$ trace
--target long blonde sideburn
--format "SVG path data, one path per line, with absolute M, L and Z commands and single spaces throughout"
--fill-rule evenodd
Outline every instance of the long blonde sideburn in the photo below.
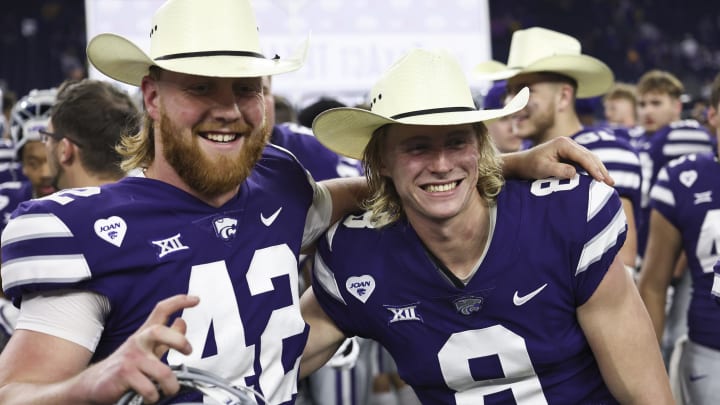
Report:
M 154 121 L 145 110 L 143 114 L 142 124 L 140 130 L 137 134 L 124 135 L 116 147 L 116 151 L 122 156 L 121 168 L 126 172 L 138 168 L 146 168 L 153 162 L 155 153 L 154 140 Z M 163 69 L 156 66 L 150 66 L 148 76 L 154 80 L 159 80 Z
M 369 198 L 364 201 L 363 208 L 371 212 L 371 221 L 377 229 L 391 224 L 402 218 L 404 214 L 398 194 L 390 178 L 380 175 L 380 169 L 382 165 L 382 146 L 387 130 L 387 125 L 376 130 L 373 134 L 365 149 L 363 163 L 369 188 Z M 502 161 L 493 143 L 487 134 L 487 129 L 483 123 L 479 123 L 472 125 L 478 138 L 478 177 L 477 188 L 482 198 L 486 200 L 488 204 L 493 205 L 504 184 L 504 179 L 502 175 Z

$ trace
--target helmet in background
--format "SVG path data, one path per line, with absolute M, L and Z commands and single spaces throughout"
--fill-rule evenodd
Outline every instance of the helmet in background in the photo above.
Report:
M 57 93 L 56 88 L 39 90 L 37 89 L 32 90 L 25 96 L 20 99 L 13 107 L 11 111 L 10 130 L 16 160 L 21 160 L 21 150 L 28 141 L 42 141 L 42 136 L 39 130 L 44 130 L 48 127 L 50 119 L 51 109 L 55 102 Z

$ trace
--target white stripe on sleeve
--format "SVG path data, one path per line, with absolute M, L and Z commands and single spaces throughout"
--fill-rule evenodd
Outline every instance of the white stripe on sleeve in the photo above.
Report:
M 620 206 L 612 220 L 604 229 L 584 245 L 575 274 L 577 275 L 587 270 L 589 266 L 599 260 L 606 251 L 616 244 L 618 235 L 624 231 L 626 224 L 626 220 L 624 212 Z

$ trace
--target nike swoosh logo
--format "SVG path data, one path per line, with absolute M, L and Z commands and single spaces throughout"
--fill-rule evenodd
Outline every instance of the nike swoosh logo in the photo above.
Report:
M 278 216 L 282 209 L 282 207 L 279 208 L 279 209 L 275 211 L 272 215 L 266 218 L 261 211 L 260 216 L 261 222 L 267 227 L 269 227 L 275 220 Z
M 704 378 L 708 376 L 706 375 L 691 375 L 690 374 L 689 379 L 691 382 L 695 382 L 696 381 Z
M 515 306 L 519 306 L 523 305 L 540 293 L 547 285 L 547 283 L 537 289 L 526 295 L 522 296 L 522 297 L 518 295 L 518 291 L 516 290 L 513 297 L 513 302 Z

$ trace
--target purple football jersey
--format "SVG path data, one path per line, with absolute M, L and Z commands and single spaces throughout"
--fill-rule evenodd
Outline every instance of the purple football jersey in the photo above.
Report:
M 635 217 L 639 214 L 641 181 L 641 168 L 638 153 L 629 143 L 626 130 L 619 128 L 615 129 L 610 127 L 599 127 L 595 128 L 585 128 L 572 136 L 571 138 L 591 151 L 602 161 L 615 181 L 614 187 L 617 191 L 620 197 L 627 198 L 633 204 Z M 626 135 L 617 135 L 622 132 Z
M 672 160 L 681 156 L 693 153 L 715 153 L 717 142 L 714 136 L 695 120 L 683 120 L 674 122 L 651 133 L 632 133 L 630 143 L 638 151 L 642 169 L 641 206 L 640 216 L 636 219 L 638 232 L 638 255 L 643 256 L 647 240 L 650 211 L 650 189 L 655 183 L 659 170 Z
M 10 182 L 15 181 L 28 181 L 27 177 L 26 177 L 22 171 L 22 165 L 18 162 L 0 162 L 0 183 Z
M 10 181 L 0 184 L 0 215 L 3 215 L 0 219 L 0 232 L 2 232 L 10 219 L 13 211 L 17 208 L 20 203 L 32 199 L 32 184 L 28 181 Z
M 344 177 L 362 176 L 362 166 L 359 161 L 338 154 L 330 150 L 318 141 L 310 129 L 293 123 L 287 123 L 274 126 L 271 136 L 270 142 L 286 149 L 295 155 L 298 160 L 311 174 L 316 181 Z
M 688 313 L 688 336 L 694 342 L 716 349 L 720 349 L 720 312 L 712 300 L 713 267 L 720 257 L 720 182 L 720 165 L 713 154 L 691 154 L 674 160 L 662 168 L 651 191 L 651 207 L 659 212 L 678 229 L 682 237 L 682 246 L 687 258 L 693 285 Z
M 624 241 L 626 225 L 620 201 L 615 190 L 584 175 L 568 180 L 508 181 L 498 198 L 495 221 L 487 251 L 475 274 L 464 286 L 454 283 L 436 266 L 411 226 L 403 220 L 381 229 L 373 229 L 367 213 L 349 217 L 333 226 L 320 241 L 315 263 L 313 286 L 319 303 L 344 333 L 375 339 L 385 346 L 395 359 L 401 377 L 412 386 L 424 404 L 547 404 L 616 403 L 603 381 L 598 366 L 576 317 L 576 309 L 592 296 Z
M 187 336 L 195 350 L 188 357 L 172 350 L 165 360 L 170 364 L 184 364 L 213 372 L 230 380 L 233 384 L 253 387 L 274 404 L 291 404 L 295 397 L 299 359 L 307 338 L 307 329 L 299 310 L 297 262 L 307 214 L 313 200 L 313 187 L 305 170 L 284 150 L 269 145 L 250 176 L 241 186 L 237 195 L 221 207 L 215 208 L 166 183 L 148 178 L 130 177 L 103 187 L 64 190 L 47 197 L 21 204 L 2 237 L 2 274 L 4 291 L 18 303 L 24 293 L 55 289 L 78 289 L 94 291 L 107 297 L 112 305 L 93 362 L 106 357 L 142 324 L 158 301 L 180 292 L 201 296 L 200 304 L 179 314 L 188 325 Z

